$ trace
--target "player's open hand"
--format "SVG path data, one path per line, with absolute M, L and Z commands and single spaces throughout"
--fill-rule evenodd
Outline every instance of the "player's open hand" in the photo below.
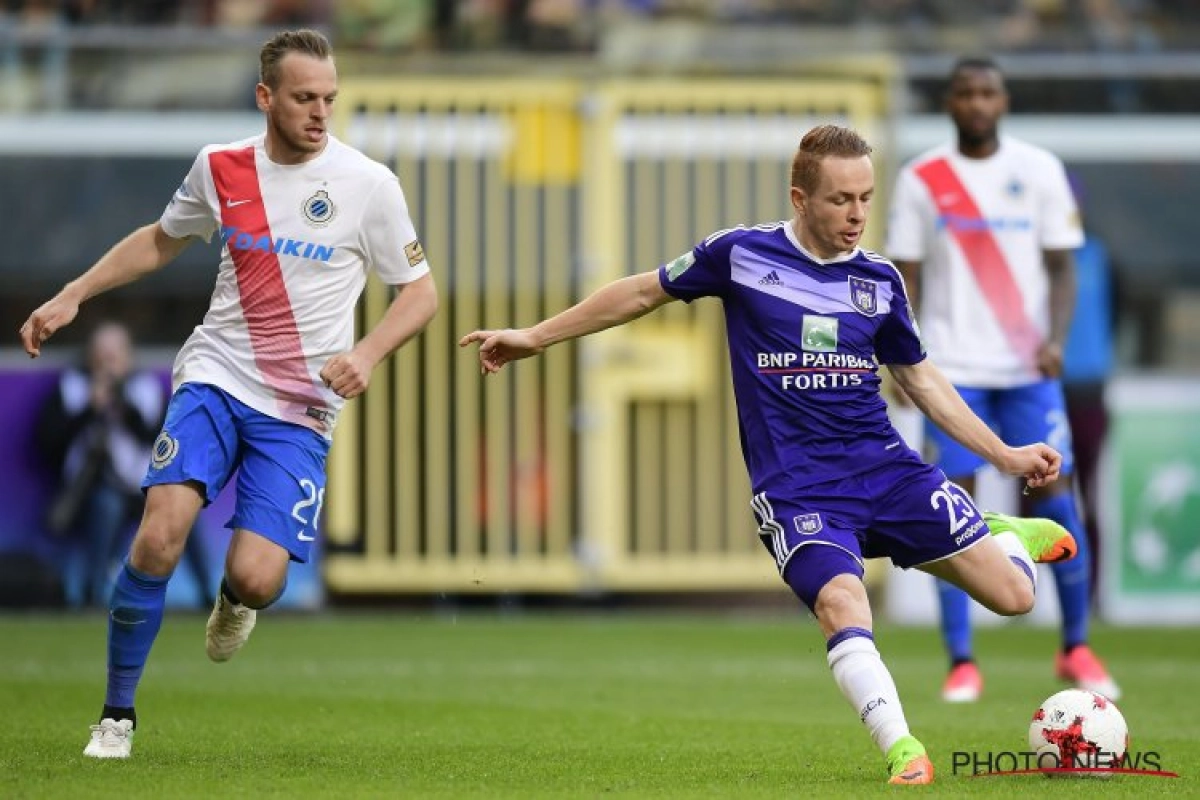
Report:
M 80 303 L 64 291 L 45 303 L 32 313 L 19 330 L 23 347 L 29 356 L 35 358 L 40 355 L 41 345 L 60 329 L 70 324 L 78 314 Z
M 459 342 L 459 347 L 465 347 L 474 342 L 480 342 L 479 353 L 481 371 L 484 375 L 498 372 L 506 363 L 540 354 L 544 348 L 538 344 L 534 336 L 529 329 L 506 329 L 502 330 L 477 330 L 462 337 Z
M 320 371 L 320 377 L 329 388 L 342 398 L 350 399 L 361 395 L 368 387 L 373 365 L 368 363 L 367 359 L 354 351 L 336 354 L 328 360 Z
M 1058 451 L 1046 444 L 1040 443 L 1009 449 L 1003 462 L 994 465 L 1006 474 L 1024 477 L 1028 488 L 1039 488 L 1047 485 L 1058 479 L 1062 461 L 1062 456 Z

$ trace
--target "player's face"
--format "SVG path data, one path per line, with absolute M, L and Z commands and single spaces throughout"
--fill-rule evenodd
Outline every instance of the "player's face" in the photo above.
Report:
M 947 94 L 947 110 L 952 118 L 961 141 L 969 145 L 986 144 L 996 139 L 999 120 L 1008 109 L 1008 97 L 1001 73 L 994 69 L 962 69 L 952 81 Z
M 868 156 L 852 158 L 828 157 L 822 160 L 818 187 L 810 194 L 795 186 L 791 190 L 792 203 L 800 222 L 798 234 L 801 244 L 813 254 L 826 260 L 853 251 L 859 244 L 867 221 L 874 190 L 873 166 Z
M 337 91 L 337 75 L 332 59 L 319 59 L 305 54 L 292 52 L 285 55 L 279 63 L 280 78 L 278 86 L 273 89 L 261 83 L 257 86 L 256 95 L 259 108 L 266 113 L 269 144 L 274 145 L 271 157 L 281 163 L 301 163 L 314 157 L 322 151 L 327 142 L 329 120 Z

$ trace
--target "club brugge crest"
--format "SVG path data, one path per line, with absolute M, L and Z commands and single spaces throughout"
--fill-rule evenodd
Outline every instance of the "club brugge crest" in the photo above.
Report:
M 156 470 L 162 469 L 169 465 L 177 455 L 179 448 L 179 441 L 163 430 L 153 443 L 151 463 L 152 468 Z
M 848 276 L 849 288 L 852 304 L 857 311 L 868 316 L 874 316 L 877 310 L 877 282 L 852 276 Z
M 324 190 L 320 190 L 304 201 L 302 208 L 303 213 L 307 221 L 314 226 L 322 227 L 329 223 L 336 214 L 336 208 L 330 199 L 328 193 Z
M 823 527 L 822 521 L 819 513 L 804 514 L 797 515 L 793 518 L 793 522 L 798 533 L 805 535 L 813 535 L 821 531 Z

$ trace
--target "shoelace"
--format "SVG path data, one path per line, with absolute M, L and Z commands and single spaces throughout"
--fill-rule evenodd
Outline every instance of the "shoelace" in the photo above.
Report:
M 231 633 L 235 627 L 243 621 L 247 614 L 248 607 L 224 602 L 222 611 L 218 616 L 217 632 L 223 634 Z
M 126 733 L 122 731 L 120 727 L 111 725 L 94 724 L 89 727 L 93 734 L 100 733 L 102 740 L 108 742 L 125 737 Z

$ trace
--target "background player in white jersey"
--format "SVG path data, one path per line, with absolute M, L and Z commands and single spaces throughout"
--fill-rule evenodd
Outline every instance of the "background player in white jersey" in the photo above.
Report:
M 916 158 L 901 171 L 894 194 L 886 250 L 905 278 L 915 305 L 919 302 L 925 345 L 975 413 L 1013 444 L 1047 440 L 1064 454 L 1063 475 L 1073 471 L 1070 435 L 1060 381 L 1064 346 L 1075 296 L 1073 251 L 1084 241 L 1080 221 L 1062 162 L 1044 149 L 998 133 L 999 120 L 1007 109 L 1007 93 L 1001 72 L 991 60 L 961 59 L 951 74 L 946 105 L 957 131 L 957 138 Z M 1055 663 L 1059 677 L 1116 699 L 1118 688 L 1087 644 L 1090 603 L 1089 552 L 1069 479 L 1033 492 L 1030 513 L 1055 520 L 1076 535 L 1079 557 L 1053 566 L 1063 619 L 1062 649 Z M 942 696 L 953 703 L 975 701 L 982 690 L 982 676 L 974 661 L 967 598 L 959 589 L 943 582 L 938 585 L 943 635 L 952 662 Z M 972 493 L 982 460 L 930 423 L 926 428 L 936 462 L 951 479 Z
M 145 479 L 146 511 L 110 600 L 107 692 L 104 708 L 84 753 L 99 758 L 127 758 L 136 721 L 133 696 L 162 620 L 166 586 L 196 516 L 238 469 L 233 529 L 220 593 L 206 629 L 206 651 L 214 661 L 227 661 L 246 640 L 255 622 L 255 610 L 269 606 L 284 590 L 289 561 L 307 561 L 324 498 L 326 454 L 340 405 L 366 390 L 374 366 L 424 328 L 437 309 L 437 293 L 396 177 L 386 168 L 329 135 L 327 128 L 338 89 L 330 43 L 319 33 L 305 30 L 278 33 L 261 48 L 257 104 L 265 114 L 266 131 L 251 140 L 204 148 L 159 221 L 136 230 L 31 315 L 20 331 L 25 350 L 34 357 L 48 338 L 75 318 L 81 302 L 167 265 L 195 236 L 207 240 L 218 232 L 224 245 L 211 307 L 177 356 L 174 372 L 175 391 Z M 400 290 L 380 322 L 358 342 L 354 342 L 353 313 L 369 268 Z
M 611 283 L 577 305 L 527 329 L 469 332 L 459 344 L 478 342 L 483 373 L 495 373 L 510 361 L 537 355 L 550 345 L 629 322 L 675 299 L 720 298 L 724 307 L 740 432 L 762 539 L 785 581 L 816 616 L 826 640 L 828 661 L 838 686 L 885 756 L 891 783 L 932 783 L 933 768 L 920 742 L 911 735 L 892 679 L 875 646 L 869 602 L 862 580 L 864 558 L 888 556 L 900 567 L 915 567 L 957 583 L 998 614 L 1022 614 L 1033 606 L 1035 561 L 1069 558 L 1075 550 L 1070 534 L 1052 522 L 981 515 L 970 499 L 904 444 L 890 423 L 879 387 L 878 365 L 883 362 L 920 407 L 967 447 L 1008 474 L 1025 476 L 1031 485 L 1041 486 L 1057 478 L 1060 455 L 1045 443 L 1008 448 L 970 410 L 925 354 L 911 317 L 903 283 L 891 262 L 859 247 L 874 190 L 871 148 L 853 130 L 829 125 L 806 133 L 793 162 L 790 197 L 794 213 L 792 220 L 719 232 L 666 266 Z

